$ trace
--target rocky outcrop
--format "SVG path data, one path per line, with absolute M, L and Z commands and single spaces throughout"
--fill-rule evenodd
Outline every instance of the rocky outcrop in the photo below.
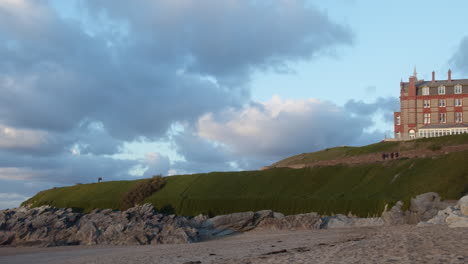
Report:
M 436 216 L 426 221 L 421 221 L 423 222 L 418 223 L 418 226 L 439 225 L 446 225 L 450 227 L 468 227 L 468 195 L 461 198 L 455 206 L 449 206 L 443 210 L 439 211 Z
M 23 207 L 15 209 L 0 211 L 0 245 L 26 246 L 30 245 L 47 246 L 76 245 L 94 245 L 98 244 L 131 245 L 176 243 L 188 243 L 198 241 L 197 230 L 191 226 L 186 218 L 164 215 L 155 212 L 153 206 L 149 204 L 132 208 L 122 212 L 109 210 L 95 210 L 88 214 L 75 213 L 70 209 L 59 209 L 46 206 L 32 209 Z
M 254 230 L 303 230 L 390 225 L 408 224 L 418 220 L 424 221 L 418 225 L 445 224 L 453 227 L 468 226 L 468 196 L 464 197 L 454 206 L 450 206 L 443 210 L 439 211 L 442 206 L 446 205 L 436 193 L 429 193 L 413 197 L 409 210 L 402 210 L 403 202 L 398 202 L 390 210 L 383 212 L 382 217 L 360 218 L 338 214 L 333 216 L 321 216 L 316 213 L 299 214 L 286 216 L 269 210 L 228 214 L 216 216 L 212 218 L 202 215 L 191 218 L 162 214 L 156 211 L 151 204 L 133 207 L 125 211 L 95 210 L 88 214 L 75 213 L 70 209 L 60 209 L 44 206 L 37 208 L 29 208 L 23 207 L 0 211 L 0 245 L 21 246 L 46 246 L 111 244 L 116 245 L 137 245 L 160 244 L 189 243 Z
M 70 209 L 60 209 L 44 206 L 37 208 L 28 208 L 24 207 L 0 211 L 0 245 L 21 246 L 51 246 L 74 245 L 137 245 L 187 243 L 258 229 L 290 230 L 297 229 L 320 229 L 321 219 L 317 213 L 303 214 L 288 216 L 268 210 L 221 215 L 211 218 L 201 215 L 192 218 L 180 217 L 173 215 L 164 215 L 155 211 L 153 206 L 149 204 L 141 206 L 134 207 L 122 212 L 108 209 L 102 210 L 95 210 L 88 214 L 75 213 Z
M 436 216 L 440 210 L 444 209 L 448 206 L 453 204 L 448 201 L 442 201 L 440 197 L 437 193 L 433 192 L 421 194 L 411 199 L 409 209 L 407 210 L 403 210 L 403 202 L 399 201 L 389 210 L 385 210 L 382 215 L 382 218 L 386 225 L 416 224 L 422 221 L 426 221 Z

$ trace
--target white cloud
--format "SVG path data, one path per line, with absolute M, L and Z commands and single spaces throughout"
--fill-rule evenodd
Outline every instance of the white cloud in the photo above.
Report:
M 343 108 L 328 102 L 324 102 L 317 99 L 291 100 L 282 99 L 275 95 L 270 101 L 249 106 L 243 109 L 226 111 L 221 114 L 206 114 L 198 120 L 197 131 L 200 137 L 221 143 L 227 146 L 230 150 L 239 155 L 260 155 L 264 157 L 275 157 L 295 154 L 307 151 L 312 151 L 327 147 L 346 144 L 351 144 L 360 137 L 364 129 L 371 124 L 371 120 L 367 118 L 356 118 Z

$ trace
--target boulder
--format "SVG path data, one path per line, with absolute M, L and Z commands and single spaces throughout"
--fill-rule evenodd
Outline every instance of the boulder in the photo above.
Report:
M 398 201 L 389 211 L 384 210 L 381 217 L 386 225 L 400 225 L 405 224 L 407 223 L 405 211 L 404 213 L 402 209 L 403 203 L 402 201 Z
M 439 225 L 446 225 L 450 227 L 468 227 L 468 215 L 461 208 L 465 209 L 466 204 L 468 201 L 468 196 L 463 196 L 458 202 L 455 206 L 449 206 L 443 210 L 440 210 L 437 215 L 430 219 L 429 220 L 418 223 L 418 226 Z
M 457 204 L 460 210 L 462 215 L 467 216 L 468 216 L 468 195 L 467 195 L 463 197 L 458 201 L 458 204 Z
M 426 221 L 436 216 L 439 211 L 444 209 L 449 205 L 445 202 L 442 202 L 440 197 L 437 193 L 432 192 L 421 194 L 411 199 L 409 211 L 407 215 L 407 224 L 416 224 L 422 221 Z
M 216 216 L 207 220 L 203 223 L 202 228 L 206 229 L 210 229 L 213 236 L 222 236 L 229 235 L 234 233 L 247 231 L 254 228 L 254 220 L 255 212 L 243 212 L 241 213 L 236 213 Z
M 331 229 L 336 228 L 351 227 L 353 224 L 353 220 L 345 215 L 339 214 L 338 215 L 330 216 L 322 218 L 323 224 L 322 222 L 321 228 L 324 229 Z
M 468 217 L 463 215 L 460 210 L 454 210 L 453 212 L 446 217 L 445 221 L 448 226 L 453 228 L 454 227 L 468 227 Z

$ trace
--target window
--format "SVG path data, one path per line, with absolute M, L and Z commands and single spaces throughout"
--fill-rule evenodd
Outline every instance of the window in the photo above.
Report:
M 455 112 L 455 122 L 458 123 L 462 123 L 463 121 L 463 119 L 462 112 Z
M 430 108 L 430 100 L 424 100 L 423 103 L 423 107 L 426 108 Z
M 439 95 L 444 94 L 445 94 L 445 86 L 439 86 L 438 89 L 438 93 Z
M 446 105 L 446 100 L 444 99 L 439 99 L 439 107 L 445 107 Z
M 424 124 L 430 124 L 430 113 L 424 113 L 423 117 L 424 115 Z
M 454 93 L 457 94 L 461 94 L 462 92 L 462 85 L 459 85 L 459 84 L 455 86 L 454 89 Z
M 439 113 L 439 123 L 446 123 L 446 113 Z
M 456 98 L 454 102 L 454 105 L 457 107 L 462 106 L 462 99 L 460 98 Z
M 412 130 L 409 131 L 409 135 L 410 139 L 414 139 L 416 134 L 415 132 L 416 131 L 412 129 Z
M 401 137 L 400 131 L 399 133 L 398 131 L 395 135 L 397 139 L 400 139 Z
M 429 87 L 423 87 L 422 90 L 422 95 L 429 95 Z
M 397 116 L 396 119 L 396 125 L 400 125 L 401 118 L 399 117 L 401 116 Z

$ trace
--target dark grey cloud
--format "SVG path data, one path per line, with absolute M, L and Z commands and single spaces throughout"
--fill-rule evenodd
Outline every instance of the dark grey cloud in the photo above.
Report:
M 378 113 L 383 113 L 384 119 L 387 123 L 393 123 L 394 117 L 392 113 L 399 110 L 399 102 L 398 98 L 394 97 L 378 97 L 375 101 L 371 103 L 367 103 L 361 100 L 354 100 L 354 99 L 347 101 L 345 105 L 345 109 L 351 113 L 361 116 L 370 116 L 374 115 Z
M 467 73 L 468 73 L 468 36 L 465 36 L 460 42 L 460 43 L 457 49 L 454 54 L 449 61 L 456 69 L 462 72 Z
M 260 1 L 248 0 L 244 1 L 192 0 L 172 1 L 168 0 L 148 2 L 143 0 L 127 1 L 93 0 L 83 2 L 89 7 L 91 14 L 95 17 L 102 14 L 126 24 L 130 29 L 129 33 L 133 40 L 138 40 L 131 43 L 134 49 L 147 57 L 168 63 L 174 63 L 174 57 L 182 58 L 183 67 L 190 72 L 203 75 L 214 76 L 218 81 L 228 84 L 245 82 L 251 70 L 284 67 L 287 62 L 309 59 L 340 44 L 352 44 L 352 35 L 348 27 L 333 22 L 322 12 L 309 4 L 304 0 L 282 1 Z
M 90 182 L 103 175 L 107 179 L 127 179 L 132 177 L 128 171 L 136 166 L 148 167 L 147 173 L 163 173 L 173 166 L 188 171 L 199 171 L 209 168 L 245 168 L 261 159 L 233 158 L 231 150 L 201 141 L 187 134 L 173 139 L 179 152 L 187 159 L 184 163 L 171 164 L 169 158 L 162 155 L 147 160 L 126 161 L 111 159 L 110 155 L 120 153 L 125 142 L 142 139 L 150 140 L 172 140 L 166 132 L 176 123 L 183 123 L 192 128 L 202 114 L 223 112 L 226 108 L 239 109 L 250 101 L 249 80 L 254 71 L 285 69 L 289 63 L 313 59 L 339 46 L 352 44 L 352 33 L 347 26 L 335 23 L 321 11 L 302 0 L 284 1 L 216 1 L 212 0 L 152 1 L 137 0 L 133 1 L 77 0 L 75 14 L 67 17 L 54 8 L 51 1 L 0 1 L 0 129 L 8 129 L 0 132 L 0 179 L 15 186 L 26 179 L 37 188 L 79 182 Z M 15 195 L 26 195 L 19 188 Z M 0 192 L 9 192 L 6 184 Z

